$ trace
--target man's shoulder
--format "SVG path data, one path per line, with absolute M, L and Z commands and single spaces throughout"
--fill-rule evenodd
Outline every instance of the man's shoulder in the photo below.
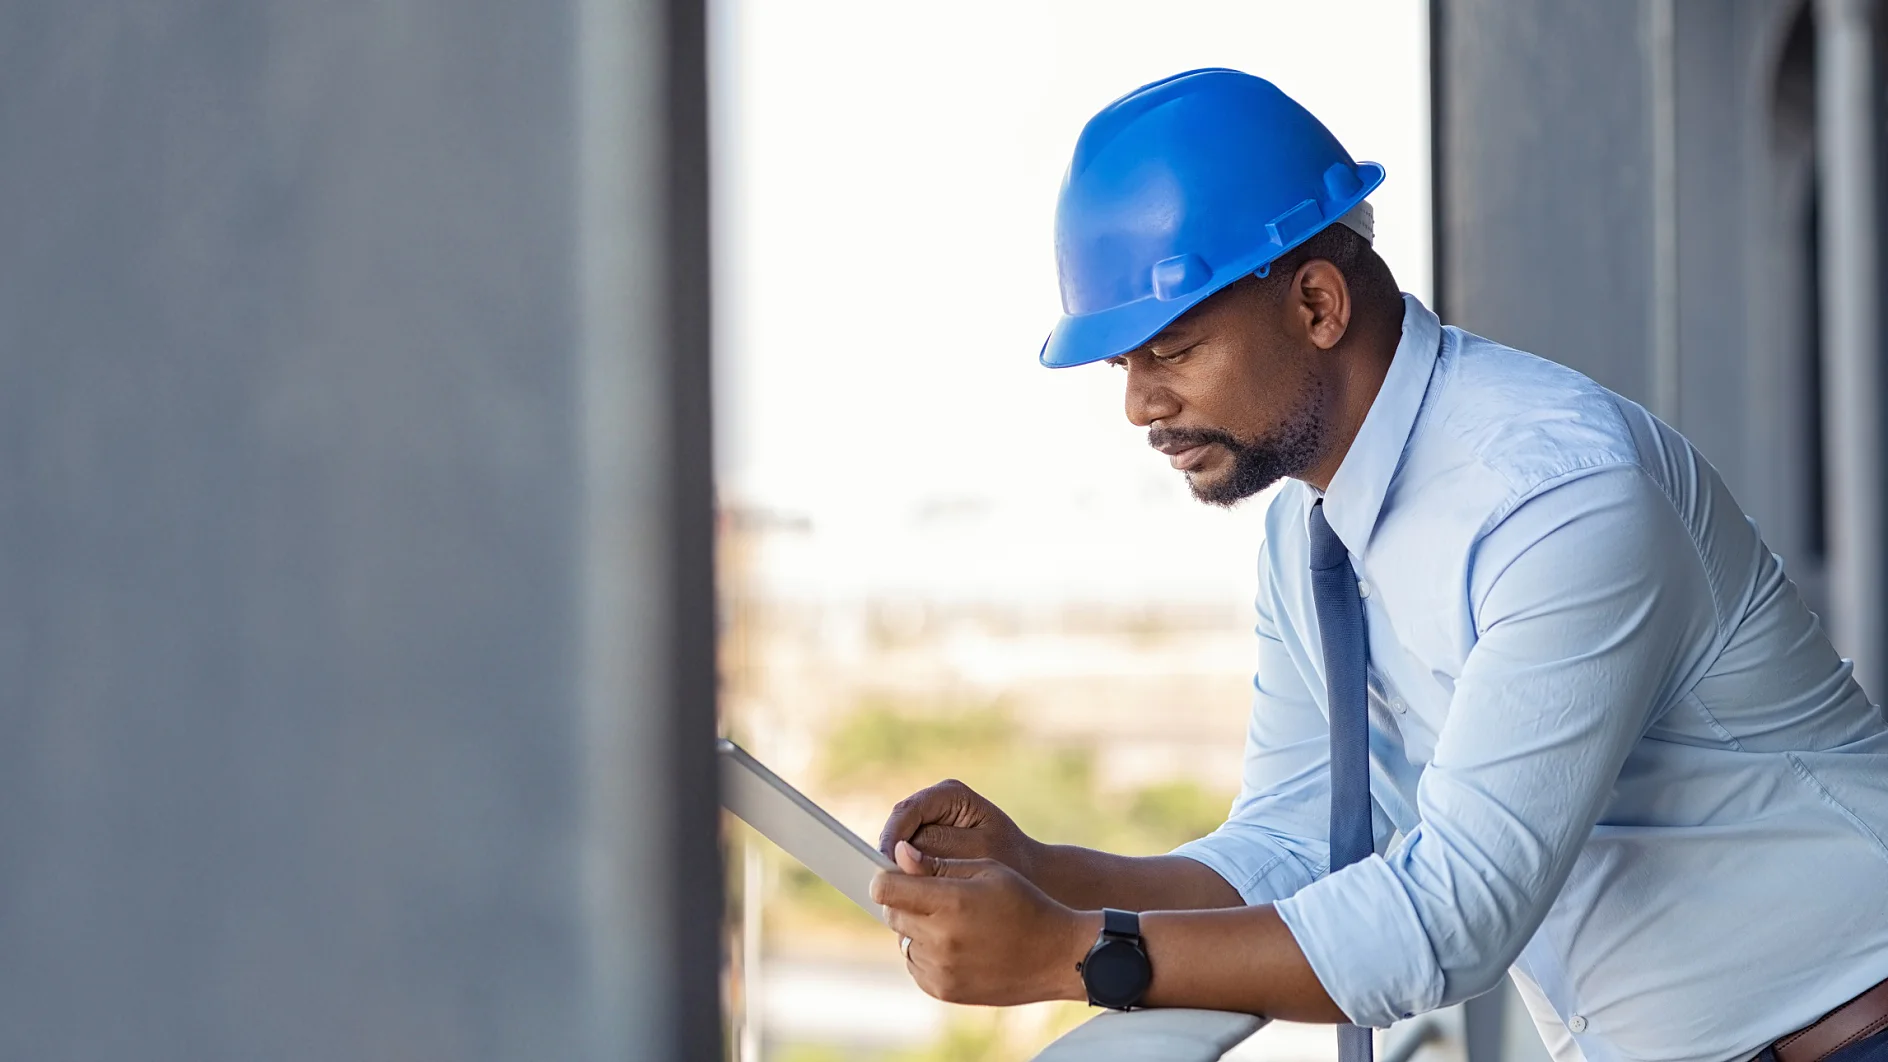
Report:
M 1522 496 L 1547 483 L 1583 470 L 1639 463 L 1639 452 L 1629 418 L 1644 411 L 1576 370 L 1453 327 L 1445 329 L 1438 365 L 1412 437 L 1411 472 L 1426 466 L 1433 475 L 1448 470 L 1489 480 L 1505 494 Z

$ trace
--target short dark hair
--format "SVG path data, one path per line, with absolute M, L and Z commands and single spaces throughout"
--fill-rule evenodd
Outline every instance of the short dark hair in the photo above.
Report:
M 1399 289 L 1390 268 L 1365 239 L 1343 224 L 1331 224 L 1271 263 L 1269 274 L 1259 284 L 1279 283 L 1294 275 L 1305 262 L 1315 259 L 1329 260 L 1344 277 L 1354 305 L 1366 308 L 1388 308 L 1390 303 L 1399 298 Z

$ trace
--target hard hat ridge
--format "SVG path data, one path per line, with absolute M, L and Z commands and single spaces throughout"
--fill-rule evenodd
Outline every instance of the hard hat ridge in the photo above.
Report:
M 1240 74 L 1229 68 L 1201 68 L 1174 74 L 1150 83 L 1121 96 L 1095 115 L 1084 127 L 1070 165 L 1070 176 L 1079 173 L 1114 137 L 1147 111 L 1171 101 L 1181 94 L 1180 90 L 1164 93 L 1154 91 L 1188 78 L 1210 73 Z
M 1143 86 L 1110 103 L 1084 126 L 1062 187 L 1056 217 L 1056 248 L 1064 314 L 1041 351 L 1042 364 L 1058 367 L 1089 363 L 1132 350 L 1209 295 L 1244 275 L 1263 272 L 1273 260 L 1354 209 L 1384 179 L 1381 165 L 1355 162 L 1317 119 L 1267 81 L 1225 67 L 1182 72 Z

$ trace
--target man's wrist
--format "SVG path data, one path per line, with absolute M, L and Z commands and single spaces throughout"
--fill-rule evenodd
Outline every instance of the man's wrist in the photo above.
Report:
M 1081 965 L 1100 937 L 1104 922 L 1102 911 L 1074 911 L 1069 935 L 1060 967 L 1061 976 L 1057 982 L 1057 994 L 1055 998 L 1087 1002 L 1089 998 L 1086 984 L 1081 973 Z
M 1098 910 L 1102 903 L 1091 886 L 1100 877 L 1100 868 L 1088 864 L 1098 853 L 1081 847 L 1040 842 L 1031 839 L 1023 857 L 1028 866 L 1024 873 L 1035 885 L 1062 903 L 1079 911 L 1094 905 Z
M 1051 846 L 1023 834 L 1021 845 L 1017 857 L 1019 865 L 1014 868 L 1027 879 L 1042 888 L 1041 875 L 1045 873 L 1052 858 Z

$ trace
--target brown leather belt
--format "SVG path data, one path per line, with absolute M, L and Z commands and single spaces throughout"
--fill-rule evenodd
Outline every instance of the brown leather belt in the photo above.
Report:
M 1888 1028 L 1888 981 L 1883 981 L 1812 1024 L 1775 1042 L 1771 1048 L 1778 1062 L 1819 1062 L 1835 1052 Z

